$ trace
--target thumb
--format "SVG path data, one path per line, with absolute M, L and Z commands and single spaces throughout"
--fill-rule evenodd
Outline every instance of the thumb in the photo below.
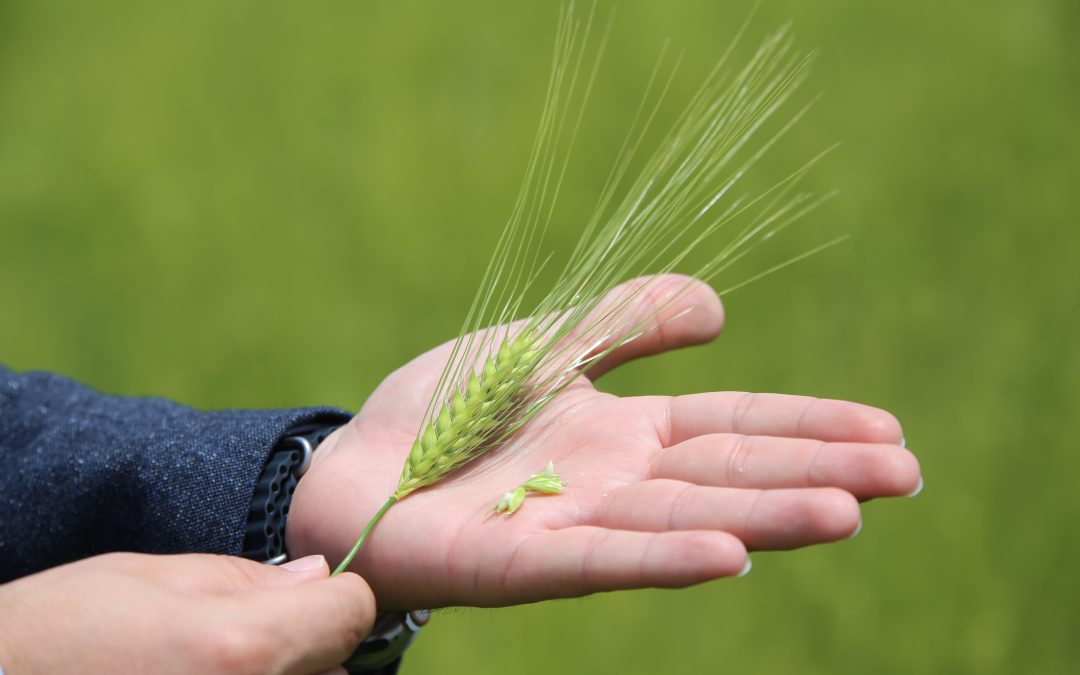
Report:
M 723 306 L 715 292 L 706 282 L 685 275 L 665 274 L 631 280 L 612 289 L 581 323 L 582 327 L 601 325 L 607 337 L 591 350 L 593 354 L 602 353 L 623 337 L 634 337 L 587 367 L 585 374 L 591 381 L 628 361 L 688 346 L 709 342 L 719 334 L 724 322 Z M 580 332 L 576 330 L 570 334 L 570 340 L 581 340 Z
M 157 556 L 161 561 L 148 556 L 147 565 L 161 565 L 157 579 L 177 590 L 213 594 L 231 594 L 254 590 L 281 588 L 328 577 L 330 569 L 325 559 L 322 555 L 309 556 L 275 566 L 231 556 L 204 554 L 187 554 L 178 556 Z
M 277 567 L 234 556 L 207 554 L 154 555 L 130 553 L 110 553 L 87 560 L 84 564 L 93 565 L 106 570 L 123 572 L 149 579 L 180 592 L 216 595 L 229 594 L 253 590 L 286 587 L 329 576 L 329 568 L 324 556 L 317 555 L 299 559 Z

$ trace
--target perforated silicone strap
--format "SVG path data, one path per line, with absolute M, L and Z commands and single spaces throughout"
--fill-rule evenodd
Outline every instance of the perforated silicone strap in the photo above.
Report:
M 339 426 L 335 425 L 304 425 L 292 429 L 277 443 L 257 482 L 250 507 L 241 556 L 270 564 L 279 564 L 288 560 L 284 539 L 285 527 L 293 494 L 299 479 L 308 470 L 314 450 Z

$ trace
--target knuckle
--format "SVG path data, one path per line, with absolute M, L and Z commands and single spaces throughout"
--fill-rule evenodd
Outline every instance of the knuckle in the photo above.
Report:
M 272 566 L 265 566 L 250 560 L 228 556 L 217 556 L 213 559 L 222 568 L 218 571 L 232 584 L 238 588 L 258 587 L 265 579 L 265 572 L 274 570 Z
M 734 405 L 731 409 L 731 418 L 729 425 L 731 432 L 738 434 L 746 432 L 748 416 L 749 412 L 757 400 L 758 394 L 751 392 L 739 392 Z
M 694 524 L 694 519 L 691 513 L 696 494 L 696 486 L 689 483 L 679 488 L 673 497 L 668 515 L 666 527 L 668 531 L 691 528 Z
M 148 557 L 142 554 L 126 552 L 110 552 L 96 556 L 96 559 L 108 564 L 123 565 L 130 565 L 137 564 L 145 560 Z
M 215 554 L 186 554 L 182 557 L 187 573 L 197 580 L 212 580 L 213 589 L 242 591 L 265 586 L 277 570 L 272 566 L 267 566 L 245 559 L 232 556 Z M 205 588 L 203 581 L 194 582 L 195 588 Z
M 211 629 L 203 629 L 196 634 L 190 653 L 194 655 L 200 666 L 199 672 L 236 674 L 241 675 L 265 673 L 273 660 L 275 652 L 274 646 L 266 635 L 250 627 L 241 625 L 218 625 Z
M 107 552 L 109 553 L 100 554 L 89 559 L 96 564 L 104 566 L 125 566 L 133 563 L 139 557 L 138 554 L 123 552 Z
M 752 449 L 752 438 L 744 434 L 728 434 L 724 436 L 728 444 L 726 449 L 727 457 L 727 463 L 725 469 L 725 484 L 729 487 L 742 487 L 748 483 L 747 475 L 750 471 L 750 457 Z
M 155 560 L 153 556 L 142 554 L 126 552 L 110 552 L 95 556 L 86 561 L 88 563 L 99 569 L 130 574 L 144 575 L 153 573 L 155 566 Z
M 343 614 L 350 618 L 343 625 L 346 642 L 359 643 L 370 631 L 373 625 L 375 617 L 375 597 L 373 591 L 363 578 L 353 573 L 343 573 L 339 578 L 342 584 L 347 586 L 346 600 L 347 608 Z

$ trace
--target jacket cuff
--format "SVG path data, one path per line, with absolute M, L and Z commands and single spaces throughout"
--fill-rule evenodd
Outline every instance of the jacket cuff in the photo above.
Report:
M 0 366 L 0 457 L 4 464 L 0 485 L 0 583 L 53 566 L 110 551 L 161 553 L 201 552 L 239 554 L 255 483 L 275 443 L 294 426 L 305 424 L 344 424 L 352 415 L 334 408 L 200 411 L 164 399 L 105 395 L 59 375 L 39 372 L 15 373 Z
M 185 447 L 183 464 L 169 468 L 146 482 L 149 504 L 176 504 L 173 513 L 161 512 L 155 520 L 167 531 L 167 537 L 155 537 L 149 552 L 205 552 L 240 555 L 255 487 L 263 468 L 275 445 L 294 428 L 304 425 L 341 425 L 348 422 L 352 415 L 334 408 L 305 408 L 281 410 L 232 410 L 202 413 L 188 419 L 174 431 L 174 442 Z

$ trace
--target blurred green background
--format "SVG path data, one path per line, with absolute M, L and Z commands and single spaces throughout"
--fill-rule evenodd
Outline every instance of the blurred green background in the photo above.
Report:
M 1066 1 L 764 2 L 738 55 L 743 60 L 759 37 L 791 18 L 801 46 L 821 50 L 803 99 L 825 92 L 809 117 L 768 156 L 764 184 L 837 140 L 844 145 L 811 175 L 810 183 L 842 194 L 765 251 L 761 266 L 845 232 L 851 241 L 727 297 L 728 329 L 717 344 L 626 366 L 602 385 L 616 393 L 673 393 L 725 389 L 802 393 L 863 401 L 894 411 L 923 465 L 928 487 L 918 499 L 866 504 L 863 533 L 853 541 L 786 554 L 755 554 L 752 575 L 683 591 L 622 593 L 497 611 L 444 611 L 413 649 L 404 672 L 1046 673 L 1069 672 L 1080 662 L 1080 607 L 1076 424 L 1080 418 L 1080 284 L 1076 194 L 1080 164 L 1080 3 Z M 15 368 L 55 370 L 110 392 L 165 395 L 203 408 L 334 404 L 355 410 L 385 373 L 455 333 L 496 234 L 510 211 L 541 106 L 558 6 L 557 2 L 80 2 L 0 2 L 0 360 Z M 559 212 L 553 246 L 570 242 L 590 208 L 665 37 L 688 53 L 670 100 L 685 101 L 750 10 L 750 2 L 622 2 Z

